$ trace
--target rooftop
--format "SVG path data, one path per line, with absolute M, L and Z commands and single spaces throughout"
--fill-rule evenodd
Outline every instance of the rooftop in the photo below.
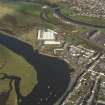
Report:
M 46 30 L 38 30 L 38 40 L 55 40 L 55 35 L 58 34 L 54 31 L 49 29 L 44 29 Z

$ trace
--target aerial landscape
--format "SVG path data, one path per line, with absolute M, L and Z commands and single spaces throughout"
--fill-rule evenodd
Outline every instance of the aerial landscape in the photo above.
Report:
M 105 0 L 0 0 L 0 105 L 105 105 Z

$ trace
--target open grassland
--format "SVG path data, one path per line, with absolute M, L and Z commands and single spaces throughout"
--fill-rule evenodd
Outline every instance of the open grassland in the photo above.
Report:
M 42 23 L 40 18 L 41 6 L 40 4 L 27 3 L 23 2 L 0 2 L 0 30 L 1 30 L 16 36 L 20 38 L 25 41 L 30 42 L 28 43 L 33 44 L 33 39 L 35 39 L 36 31 L 37 27 L 41 25 L 39 24 L 43 24 Z
M 36 78 L 37 76 L 37 75 L 33 67 L 25 61 L 25 59 L 18 55 L 14 53 L 8 49 L 3 46 L 0 45 L 0 55 L 3 51 L 3 55 L 1 56 L 4 56 L 6 60 L 6 62 L 5 66 L 1 69 L 0 68 L 0 73 L 5 73 L 9 75 L 13 75 L 21 78 L 20 89 L 21 93 L 24 95 L 26 95 L 30 93 L 37 82 Z
M 14 80 L 11 85 L 12 85 L 12 91 L 11 91 L 7 102 L 5 103 L 8 105 L 18 105 L 17 102 L 17 97 L 14 84 Z
M 94 25 L 105 26 L 105 19 L 95 17 L 83 16 L 77 15 L 79 16 L 70 16 L 75 20 L 77 20 L 81 22 L 92 24 Z
M 6 79 L 7 80 L 0 80 L 0 85 L 1 83 L 0 88 L 0 93 L 4 91 L 7 92 L 8 92 L 9 88 L 10 88 L 9 85 L 10 80 Z
M 8 31 L 11 31 L 12 33 L 19 34 L 22 32 L 26 32 L 31 30 L 33 27 L 34 26 L 38 23 L 40 19 L 39 20 L 40 12 L 40 7 L 39 5 L 28 3 L 30 4 L 24 3 L 10 3 L 6 2 L 8 3 L 0 3 L 0 8 L 1 8 L 0 10 L 4 12 L 2 13 L 0 13 L 0 26 L 3 30 L 3 28 Z M 5 9 L 5 13 L 4 11 Z
M 3 93 L 5 93 L 5 96 L 2 96 L 0 97 L 0 102 L 6 103 L 6 105 L 17 105 L 17 96 L 16 97 L 15 86 L 14 86 L 14 81 L 12 83 L 11 80 L 8 79 L 5 79 L 5 80 L 0 80 L 0 95 L 2 95 Z M 12 86 L 12 91 L 10 86 L 10 82 Z M 1 103 L 0 104 L 1 104 Z

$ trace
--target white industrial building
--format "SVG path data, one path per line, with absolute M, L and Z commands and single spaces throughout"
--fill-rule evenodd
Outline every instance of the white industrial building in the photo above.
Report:
M 58 45 L 62 43 L 59 41 L 44 41 L 44 44 L 48 45 L 53 44 L 51 45 L 57 44 Z
M 47 45 L 53 45 L 51 44 L 55 45 L 54 44 L 58 45 L 62 43 L 61 42 L 56 40 L 56 38 L 57 32 L 54 31 L 50 29 L 46 29 L 44 30 L 38 30 L 38 40 L 42 41 L 40 40 L 44 41 L 44 44 Z
M 38 40 L 55 40 L 55 35 L 58 34 L 54 31 L 49 29 L 44 29 L 46 30 L 38 30 Z

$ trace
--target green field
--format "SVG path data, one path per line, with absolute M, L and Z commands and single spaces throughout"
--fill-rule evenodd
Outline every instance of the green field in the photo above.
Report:
M 8 3 L 10 2 L 2 3 L 0 1 L 0 29 L 4 30 L 2 29 L 6 30 L 5 31 L 13 33 L 17 35 L 26 33 L 26 34 L 36 27 L 37 25 L 41 23 L 40 20 L 41 5 L 29 3 L 19 2 L 12 2 Z M 2 12 L 3 11 L 5 12 Z
M 1 69 L 0 68 L 0 73 L 5 73 L 9 75 L 13 75 L 21 78 L 20 89 L 20 90 L 22 94 L 22 95 L 26 95 L 30 93 L 35 85 L 36 85 L 37 81 L 37 74 L 34 68 L 27 62 L 26 61 L 24 58 L 16 54 L 5 47 L 0 45 L 0 55 L 3 51 L 3 55 L 1 56 L 4 56 L 6 61 L 6 62 L 5 66 Z
M 92 24 L 94 25 L 105 26 L 105 19 L 95 17 L 83 16 L 79 16 L 81 15 L 77 16 L 71 16 L 71 18 L 74 18 L 72 19 L 77 20 L 85 23 Z

